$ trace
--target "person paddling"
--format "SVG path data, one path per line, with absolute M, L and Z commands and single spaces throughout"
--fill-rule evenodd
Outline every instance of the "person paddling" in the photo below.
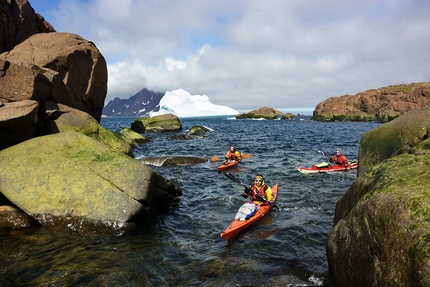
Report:
M 329 161 L 334 165 L 338 165 L 348 167 L 349 165 L 347 158 L 343 154 L 341 149 L 337 149 L 336 154 L 331 157 Z
M 270 186 L 269 186 L 265 184 L 263 175 L 259 174 L 258 173 L 255 177 L 254 183 L 250 189 L 246 187 L 245 186 L 245 190 L 242 194 L 243 197 L 246 198 L 249 196 L 251 197 L 251 201 L 255 204 L 262 204 L 265 202 L 269 202 L 273 200 L 273 194 Z
M 225 156 L 225 162 L 223 163 L 228 163 L 230 161 L 240 161 L 242 157 L 240 152 L 236 150 L 234 146 L 232 145 L 228 151 Z

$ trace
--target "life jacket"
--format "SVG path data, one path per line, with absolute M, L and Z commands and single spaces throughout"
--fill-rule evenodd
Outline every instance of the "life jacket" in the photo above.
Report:
M 348 165 L 348 162 L 345 156 L 343 155 L 339 155 L 341 156 L 334 155 L 332 160 L 335 164 L 340 165 Z
M 230 160 L 233 160 L 240 157 L 240 156 L 239 152 L 235 151 L 234 152 L 228 151 L 228 156 Z
M 256 191 L 260 196 L 265 197 L 266 197 L 266 191 L 268 187 L 265 184 L 258 188 L 254 185 L 251 189 L 253 191 Z M 253 192 L 251 194 L 251 200 L 254 201 L 261 201 L 261 199 L 257 197 L 257 195 Z

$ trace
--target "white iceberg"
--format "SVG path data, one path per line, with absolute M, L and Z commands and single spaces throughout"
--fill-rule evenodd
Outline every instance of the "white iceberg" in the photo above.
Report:
M 179 90 L 167 91 L 161 99 L 159 104 L 160 108 L 158 112 L 150 112 L 150 117 L 165 114 L 174 114 L 180 118 L 189 117 L 214 116 L 229 116 L 239 114 L 239 112 L 227 106 L 216 105 L 211 103 L 207 95 L 193 95 L 182 89 L 177 89 Z

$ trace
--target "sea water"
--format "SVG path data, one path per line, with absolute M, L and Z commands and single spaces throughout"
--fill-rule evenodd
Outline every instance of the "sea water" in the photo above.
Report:
M 339 197 L 345 193 L 356 177 L 356 172 L 304 175 L 297 171 L 295 167 L 304 167 L 327 160 L 318 150 L 331 154 L 340 147 L 349 160 L 357 159 L 361 135 L 381 124 L 368 122 L 314 122 L 308 117 L 292 120 L 236 120 L 224 117 L 181 119 L 184 134 L 194 125 L 203 125 L 213 130 L 205 136 L 191 140 L 171 140 L 172 133 L 145 134 L 153 140 L 141 145 L 133 151 L 137 159 L 147 156 L 187 155 L 208 158 L 207 162 L 186 166 L 150 166 L 183 190 L 183 197 L 172 209 L 152 215 L 145 224 L 133 231 L 104 234 L 65 232 L 58 232 L 45 227 L 35 227 L 18 230 L 0 230 L 0 286 L 243 286 L 247 285 L 310 286 L 321 286 L 328 269 L 325 246 L 329 234 L 332 229 L 335 205 Z M 242 153 L 251 155 L 230 171 L 243 183 L 251 184 L 256 173 L 263 174 L 268 185 L 279 183 L 277 208 L 268 213 L 265 217 L 230 241 L 223 240 L 219 235 L 231 222 L 241 205 L 246 201 L 241 195 L 243 187 L 217 171 L 216 166 L 220 164 L 230 145 L 234 145 Z M 101 125 L 113 131 L 130 126 L 134 118 L 102 118 Z M 219 161 L 210 161 L 214 157 L 218 157 Z

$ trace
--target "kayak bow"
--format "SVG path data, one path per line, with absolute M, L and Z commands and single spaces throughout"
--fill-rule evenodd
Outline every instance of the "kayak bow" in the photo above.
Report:
M 245 229 L 257 221 L 261 219 L 264 215 L 268 213 L 271 208 L 271 204 L 267 203 L 266 204 L 258 205 L 255 214 L 248 219 L 244 220 L 237 220 L 235 219 L 229 226 L 226 230 L 220 233 L 220 237 L 225 239 L 228 240 L 232 238 Z M 272 192 L 274 197 L 273 200 L 274 201 L 276 200 L 277 194 L 278 184 L 275 184 L 272 188 Z
M 223 171 L 235 166 L 240 162 L 240 160 L 238 161 L 229 161 L 225 162 L 219 166 L 217 168 L 218 171 Z

